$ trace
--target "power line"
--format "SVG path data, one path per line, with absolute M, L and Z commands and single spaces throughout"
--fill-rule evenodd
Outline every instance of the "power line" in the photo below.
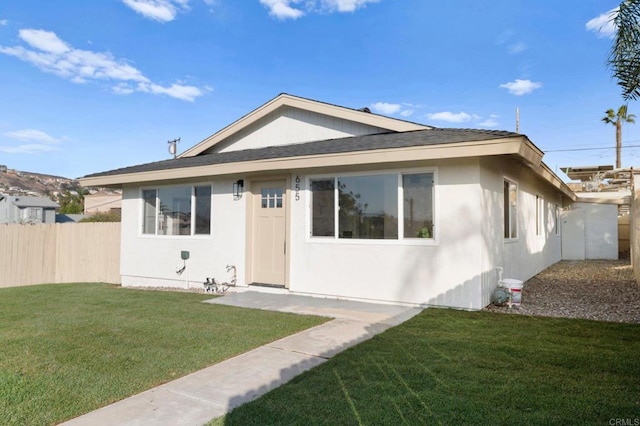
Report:
M 568 149 L 548 150 L 544 151 L 545 153 L 556 152 L 565 152 L 580 151 L 599 150 L 603 150 L 616 149 L 615 145 L 612 147 L 588 148 L 578 148 Z M 631 148 L 640 147 L 640 145 L 628 145 L 624 146 L 623 144 L 622 148 Z

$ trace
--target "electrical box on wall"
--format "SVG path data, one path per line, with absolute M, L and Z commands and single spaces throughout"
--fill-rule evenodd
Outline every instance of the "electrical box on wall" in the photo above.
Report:
M 186 260 L 189 259 L 189 255 L 190 255 L 189 251 L 181 251 L 181 258 L 182 260 Z

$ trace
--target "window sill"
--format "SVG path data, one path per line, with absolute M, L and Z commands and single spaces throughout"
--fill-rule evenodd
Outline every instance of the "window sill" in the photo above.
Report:
M 147 239 L 161 239 L 174 240 L 197 239 L 201 239 L 203 240 L 212 238 L 212 235 L 208 234 L 208 235 L 201 234 L 193 235 L 165 235 L 143 234 L 139 234 L 137 237 Z
M 435 239 L 377 239 L 350 239 L 344 238 L 340 239 L 332 237 L 308 237 L 305 242 L 309 243 L 351 245 L 370 245 L 393 246 L 438 246 L 439 242 Z

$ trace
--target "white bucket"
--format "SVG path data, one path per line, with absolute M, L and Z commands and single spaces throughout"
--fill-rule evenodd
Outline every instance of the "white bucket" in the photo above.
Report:
M 514 279 L 503 279 L 499 281 L 499 285 L 508 289 L 508 290 L 511 295 L 511 299 L 510 304 L 513 305 L 517 305 L 517 306 L 521 304 L 522 291 L 524 283 L 520 280 Z

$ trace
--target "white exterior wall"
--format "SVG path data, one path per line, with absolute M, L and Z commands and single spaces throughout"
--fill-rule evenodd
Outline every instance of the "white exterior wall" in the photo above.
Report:
M 436 167 L 435 222 L 436 242 L 326 240 L 310 237 L 310 193 L 307 189 L 307 176 L 299 175 L 303 184 L 300 200 L 291 202 L 291 235 L 290 290 L 294 292 L 358 299 L 415 304 L 448 306 L 471 309 L 482 309 L 480 270 L 481 236 L 481 216 L 478 211 L 480 200 L 478 178 L 479 172 L 477 160 L 461 160 L 454 162 L 442 162 Z M 372 174 L 380 171 L 368 171 L 364 174 Z
M 211 235 L 185 236 L 142 235 L 142 204 L 140 187 L 126 187 L 123 191 L 122 209 L 121 262 L 122 285 L 127 286 L 150 286 L 188 288 L 193 287 L 203 288 L 202 284 L 207 277 L 213 277 L 219 282 L 230 282 L 232 275 L 225 270 L 227 265 L 236 265 L 238 285 L 244 284 L 245 258 L 245 197 L 235 201 L 231 192 L 234 179 L 225 179 L 212 181 L 212 210 Z M 186 269 L 180 276 L 176 274 L 176 269 L 184 266 L 180 255 L 183 250 L 190 251 L 190 258 L 186 262 Z M 208 182 L 197 181 L 183 185 L 204 184 Z
M 489 305 L 492 292 L 499 282 L 497 267 L 503 267 L 503 278 L 511 278 L 525 281 L 555 263 L 561 260 L 561 223 L 558 223 L 558 235 L 555 230 L 555 205 L 562 209 L 562 198 L 558 191 L 535 176 L 531 170 L 516 162 L 488 158 L 481 160 L 482 207 L 485 216 L 482 222 L 483 246 L 483 261 L 482 268 L 484 305 Z M 505 177 L 518 185 L 517 206 L 517 220 L 518 238 L 511 240 L 504 240 L 504 210 L 503 185 Z M 541 235 L 536 235 L 536 195 L 543 199 L 543 225 Z
M 573 232 L 563 236 L 563 258 L 570 260 L 597 259 L 618 259 L 618 208 L 617 204 L 577 202 L 572 204 L 563 215 L 563 220 L 568 228 L 572 228 Z
M 289 290 L 293 293 L 395 303 L 446 306 L 479 310 L 488 304 L 498 281 L 497 267 L 504 267 L 504 277 L 526 280 L 561 259 L 561 240 L 554 230 L 554 207 L 562 201 L 557 191 L 533 176 L 532 172 L 510 160 L 482 159 L 460 159 L 413 165 L 411 172 L 434 171 L 436 181 L 434 202 L 435 240 L 354 240 L 315 238 L 310 237 L 311 199 L 308 184 L 308 177 L 345 175 L 345 172 L 314 174 L 293 173 L 290 178 L 291 186 L 288 192 L 289 220 L 287 229 L 289 261 L 288 278 Z M 154 236 L 141 234 L 142 214 L 141 187 L 127 187 L 123 193 L 121 273 L 123 286 L 201 287 L 205 277 L 213 277 L 220 282 L 232 280 L 225 265 L 235 265 L 237 269 L 237 285 L 246 287 L 246 254 L 250 247 L 246 247 L 246 195 L 239 200 L 234 200 L 231 191 L 235 178 L 213 180 L 212 205 L 212 236 Z M 505 177 L 518 183 L 518 239 L 505 242 L 503 235 L 503 181 Z M 536 236 L 535 217 L 536 194 L 544 199 L 544 234 Z M 179 277 L 175 270 L 183 265 L 180 255 L 181 250 L 188 250 L 190 255 L 185 272 Z M 364 169 L 360 174 L 395 173 L 408 171 L 404 169 Z M 296 191 L 296 176 L 300 183 L 300 190 Z M 245 186 L 251 185 L 245 177 Z M 199 181 L 186 184 L 203 184 Z
M 308 111 L 284 107 L 275 111 L 229 138 L 217 146 L 213 147 L 214 152 L 224 152 L 273 146 L 353 136 L 385 132 L 389 130 L 324 115 Z

